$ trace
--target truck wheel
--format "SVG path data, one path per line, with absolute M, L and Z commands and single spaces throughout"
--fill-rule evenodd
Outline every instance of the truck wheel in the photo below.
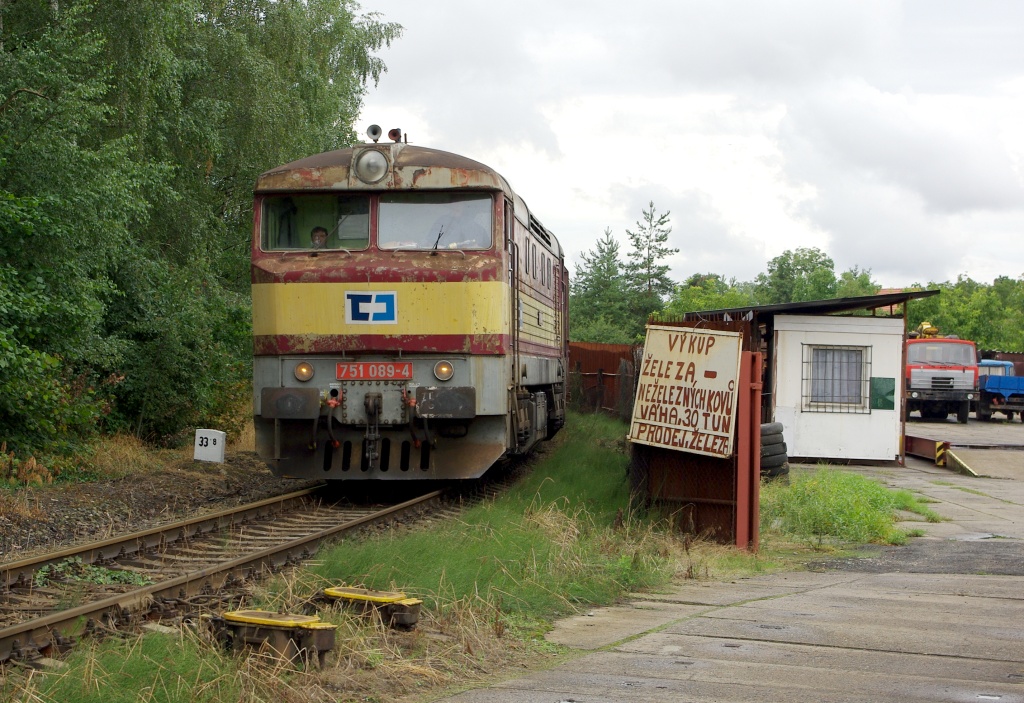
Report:
M 1014 418 L 1014 411 L 1006 411 L 1005 414 L 1008 422 L 1012 422 Z
M 966 424 L 968 421 L 970 410 L 970 401 L 963 401 L 960 405 L 957 412 L 957 421 L 961 424 Z
M 991 411 L 979 409 L 976 413 L 976 418 L 980 421 L 986 421 L 986 422 L 991 420 Z

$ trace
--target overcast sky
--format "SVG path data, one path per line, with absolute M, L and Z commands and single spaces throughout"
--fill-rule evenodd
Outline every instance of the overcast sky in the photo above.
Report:
M 659 212 L 671 211 L 674 280 L 707 271 L 747 281 L 766 269 L 766 262 L 789 248 L 818 247 L 834 259 L 837 273 L 857 265 L 886 287 L 950 280 L 962 273 L 989 284 L 997 276 L 1024 277 L 1024 2 L 1013 0 L 622 0 L 485 2 L 465 0 L 361 0 L 362 9 L 405 26 L 404 35 L 380 54 L 389 68 L 378 86 L 370 88 L 358 127 L 402 128 L 411 143 L 463 154 L 499 170 L 559 240 L 573 263 L 609 228 L 627 251 L 627 236 L 651 200 Z

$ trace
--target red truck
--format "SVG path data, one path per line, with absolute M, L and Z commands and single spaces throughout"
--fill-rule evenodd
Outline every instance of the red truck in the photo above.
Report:
M 958 422 L 967 423 L 972 403 L 978 399 L 979 380 L 977 354 L 974 342 L 951 336 L 939 336 L 936 328 L 927 323 L 922 323 L 917 332 L 918 337 L 906 340 L 906 417 L 910 419 L 910 413 L 918 409 L 923 419 L 943 419 L 952 413 L 956 414 Z

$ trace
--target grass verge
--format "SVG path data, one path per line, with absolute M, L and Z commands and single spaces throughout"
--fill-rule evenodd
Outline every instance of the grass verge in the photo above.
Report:
M 376 619 L 338 608 L 320 612 L 323 619 L 338 626 L 335 649 L 324 670 L 301 671 L 255 652 L 243 658 L 230 657 L 193 632 L 111 641 L 76 650 L 62 672 L 0 681 L 0 699 L 16 701 L 158 701 L 217 700 L 390 701 L 419 699 L 443 688 L 490 676 L 510 666 L 554 661 L 567 654 L 542 638 L 553 618 L 614 601 L 630 591 L 665 589 L 673 580 L 730 578 L 800 565 L 822 548 L 858 542 L 900 542 L 907 535 L 893 526 L 900 510 L 929 514 L 908 492 L 893 492 L 856 474 L 826 469 L 793 473 L 790 484 L 766 484 L 762 491 L 762 551 L 756 554 L 679 535 L 653 516 L 640 516 L 629 511 L 625 425 L 602 416 L 572 415 L 566 429 L 545 447 L 528 477 L 497 499 L 462 510 L 458 518 L 356 538 L 321 552 L 312 566 L 258 587 L 246 606 L 298 613 L 310 594 L 327 585 L 354 585 L 405 592 L 426 601 L 418 628 L 407 632 L 387 629 Z
M 322 555 L 322 564 L 313 571 L 326 580 L 386 590 L 397 586 L 433 605 L 469 594 L 501 611 L 530 619 L 546 618 L 570 612 L 582 604 L 609 601 L 625 590 L 646 587 L 669 578 L 664 537 L 628 515 L 627 458 L 624 451 L 622 426 L 601 416 L 575 417 L 573 430 L 539 462 L 526 480 L 497 499 L 466 509 L 457 520 L 441 523 L 427 531 L 389 533 L 383 537 L 344 543 Z
M 156 633 L 124 638 L 110 638 L 101 642 L 91 641 L 73 651 L 61 669 L 47 673 L 32 672 L 17 686 L 0 684 L 0 693 L 8 695 L 2 700 L 91 703 L 217 703 L 225 701 L 279 701 L 283 703 L 297 703 L 310 700 L 305 693 L 309 677 L 264 654 L 256 653 L 248 658 L 236 658 L 218 649 L 190 630 L 183 629 L 173 634 Z
M 192 458 L 194 449 L 190 443 L 175 449 L 157 448 L 130 434 L 99 436 L 76 457 L 60 457 L 45 461 L 32 457 L 20 458 L 7 449 L 6 443 L 0 441 L 0 491 L 31 485 L 39 486 L 56 483 L 79 483 L 122 478 L 129 475 L 162 470 L 167 463 L 177 458 Z M 254 426 L 250 421 L 229 434 L 229 448 L 236 451 L 255 451 Z
M 907 490 L 891 490 L 878 482 L 854 473 L 836 470 L 824 466 L 810 472 L 793 472 L 789 485 L 767 484 L 761 490 L 761 523 L 764 532 L 786 535 L 820 549 L 826 546 L 845 543 L 869 543 L 902 544 L 907 541 L 908 533 L 895 525 L 899 512 L 904 511 L 920 515 L 930 522 L 938 522 L 940 517 Z

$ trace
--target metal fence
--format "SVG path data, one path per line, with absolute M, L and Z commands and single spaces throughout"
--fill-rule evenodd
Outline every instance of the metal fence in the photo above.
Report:
M 569 398 L 570 404 L 574 409 L 584 412 L 606 412 L 617 416 L 626 421 L 630 420 L 635 392 L 635 379 L 636 357 L 643 347 L 628 345 L 611 345 L 575 342 L 570 344 Z

